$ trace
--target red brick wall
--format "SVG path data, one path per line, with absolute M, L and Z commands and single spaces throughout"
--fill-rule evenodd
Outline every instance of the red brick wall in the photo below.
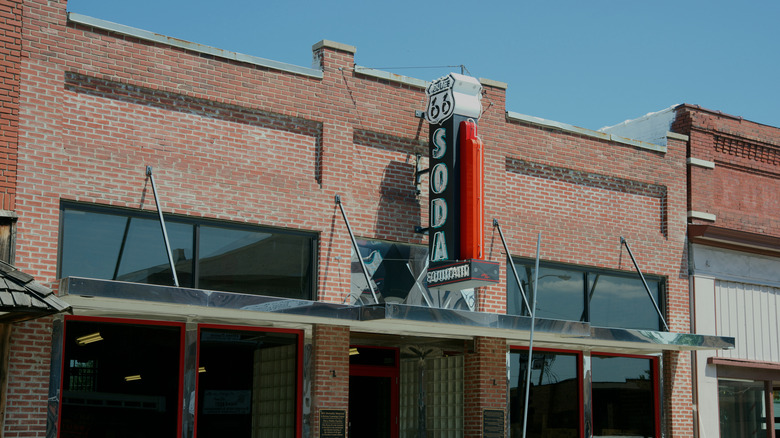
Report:
M 691 106 L 684 106 L 679 110 L 674 130 L 690 136 L 690 156 L 716 163 L 714 169 L 691 167 L 690 210 L 714 214 L 716 218 L 715 222 L 693 220 L 694 224 L 712 224 L 719 227 L 776 237 L 780 237 L 780 129 L 747 121 L 740 118 Z
M 48 396 L 50 371 L 52 319 L 49 317 L 14 325 L 11 337 L 8 387 L 5 425 L 1 435 L 5 438 L 45 436 L 47 422 Z
M 314 370 L 312 398 L 313 407 L 312 412 L 314 416 L 311 437 L 319 437 L 319 410 L 328 409 L 349 410 L 349 346 L 350 332 L 348 327 L 316 325 L 313 332 L 314 350 Z
M 500 410 L 504 412 L 506 425 L 507 378 L 506 373 L 506 359 L 507 347 L 505 339 L 477 337 L 474 341 L 474 351 L 466 355 L 465 363 L 464 382 L 464 437 L 482 437 L 483 415 L 484 409 Z
M 19 91 L 22 38 L 22 9 L 21 0 L 0 0 L 0 40 L 2 44 L 0 50 L 0 209 L 7 210 L 15 210 L 16 176 L 16 168 L 19 120 Z

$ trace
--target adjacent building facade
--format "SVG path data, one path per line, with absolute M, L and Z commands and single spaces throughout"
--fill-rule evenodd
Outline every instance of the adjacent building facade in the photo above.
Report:
M 777 356 L 777 327 L 760 354 L 740 352 L 741 330 L 720 325 L 724 309 L 734 309 L 734 319 L 748 314 L 747 308 L 725 304 L 733 288 L 765 297 L 777 296 L 778 191 L 776 130 L 683 104 L 661 115 L 665 129 L 646 138 L 618 133 L 629 126 L 598 132 L 508 111 L 505 83 L 480 78 L 482 106 L 477 126 L 484 148 L 483 260 L 497 266 L 498 283 L 474 288 L 427 287 L 431 204 L 430 126 L 423 117 L 428 82 L 356 66 L 354 46 L 324 40 L 313 46 L 314 67 L 303 68 L 195 44 L 65 11 L 65 2 L 6 0 L 6 38 L 20 43 L 7 64 L 10 74 L 3 140 L 9 151 L 4 214 L 13 225 L 11 263 L 57 294 L 48 314 L 6 328 L 2 436 L 227 436 L 316 437 L 521 436 L 524 427 L 531 436 L 713 436 L 726 402 L 738 413 L 734 370 L 753 372 L 748 390 L 761 392 L 769 410 Z M 728 191 L 735 171 L 754 195 L 749 208 Z M 729 259 L 746 264 L 752 274 L 734 273 Z M 759 326 L 771 331 L 770 314 Z

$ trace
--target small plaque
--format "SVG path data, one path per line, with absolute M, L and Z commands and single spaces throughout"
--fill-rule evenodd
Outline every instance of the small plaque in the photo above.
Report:
M 346 410 L 320 410 L 319 422 L 320 438 L 346 438 Z
M 483 431 L 482 438 L 504 438 L 505 423 L 504 412 L 503 410 L 485 409 L 483 412 Z

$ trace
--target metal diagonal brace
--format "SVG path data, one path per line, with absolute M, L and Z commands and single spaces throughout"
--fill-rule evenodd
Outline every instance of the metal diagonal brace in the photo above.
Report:
M 629 246 L 627 241 L 621 236 L 620 238 L 621 244 L 625 246 L 630 257 L 641 279 L 645 289 L 653 304 L 657 313 L 663 324 L 666 331 L 668 332 L 669 330 L 668 326 L 664 317 L 656 301 L 651 292 L 642 272 L 641 271 L 635 259 Z
M 174 262 L 173 259 L 170 246 L 166 228 L 157 193 L 156 186 L 152 172 L 152 166 L 146 166 L 146 174 L 150 179 L 152 186 L 156 206 L 160 222 L 168 259 L 170 265 L 175 286 L 179 288 L 179 283 Z
M 517 284 L 520 290 L 522 298 L 528 312 L 528 315 L 532 315 L 531 307 L 530 306 L 527 297 L 520 281 L 510 252 L 507 245 L 503 234 L 498 221 L 494 217 L 493 222 L 493 226 L 497 228 L 503 245 L 509 260 L 509 264 Z
M 378 299 L 375 291 L 371 283 L 371 279 L 366 266 L 360 254 L 360 251 L 353 233 L 349 222 L 342 204 L 341 199 L 339 195 L 335 195 L 335 202 L 339 207 L 346 225 L 353 247 L 356 253 L 369 288 L 372 294 L 375 303 L 378 304 Z

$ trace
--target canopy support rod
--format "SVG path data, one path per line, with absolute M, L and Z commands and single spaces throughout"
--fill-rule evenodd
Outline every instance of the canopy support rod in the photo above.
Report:
M 172 255 L 169 241 L 166 227 L 158 198 L 156 186 L 152 172 L 152 166 L 146 166 L 146 174 L 149 178 L 151 182 L 157 210 L 161 227 L 167 254 L 175 286 L 179 288 L 179 283 L 175 266 Z
M 645 289 L 656 310 L 658 315 L 662 322 L 667 333 L 669 330 L 667 323 L 656 301 L 651 292 L 643 274 L 640 269 L 633 255 L 628 243 L 626 239 L 620 236 L 621 244 L 625 246 L 630 257 L 641 279 Z
M 534 296 L 531 317 L 531 321 L 529 345 L 527 369 L 527 375 L 525 389 L 525 398 L 523 424 L 523 438 L 526 438 L 529 399 L 531 380 L 531 374 L 533 362 L 533 347 L 535 327 L 535 314 L 537 306 L 539 292 L 537 287 L 538 285 L 539 272 L 540 252 L 541 232 L 539 232 L 537 239 L 536 259 L 535 264 L 533 286 Z
M 517 285 L 518 285 L 524 303 L 529 315 L 533 314 L 532 313 L 528 300 L 519 278 L 513 259 L 509 250 L 500 226 L 498 221 L 494 217 L 493 222 L 493 226 L 497 228 L 503 245 L 509 261 L 508 264 L 511 268 L 513 274 Z
M 371 279 L 362 257 L 358 246 L 346 214 L 341 201 L 340 195 L 335 195 L 335 203 L 339 206 L 348 231 L 354 249 L 357 255 L 357 259 L 359 260 L 361 267 L 369 288 L 372 294 L 375 303 L 378 304 L 379 302 L 375 291 L 371 283 Z

